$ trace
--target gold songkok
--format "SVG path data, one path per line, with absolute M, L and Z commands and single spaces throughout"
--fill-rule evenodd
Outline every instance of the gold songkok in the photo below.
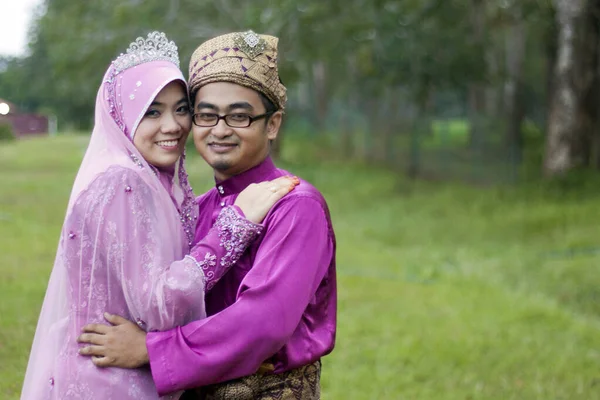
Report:
M 277 62 L 277 52 L 278 38 L 267 35 L 257 34 L 252 31 L 225 34 L 207 41 L 200 45 L 192 55 L 189 68 L 189 88 L 192 98 L 201 86 L 215 82 L 230 82 L 251 88 L 261 93 L 274 103 L 277 108 L 283 110 L 287 101 L 286 90 L 279 77 Z

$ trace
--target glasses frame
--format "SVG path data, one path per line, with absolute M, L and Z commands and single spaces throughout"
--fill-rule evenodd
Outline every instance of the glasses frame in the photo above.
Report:
M 192 116 L 192 121 L 196 126 L 203 127 L 213 127 L 217 125 L 222 119 L 226 125 L 232 128 L 246 128 L 256 121 L 267 117 L 275 113 L 277 111 L 270 111 L 263 114 L 258 115 L 254 116 L 248 115 L 249 121 L 247 125 L 239 126 L 235 126 L 228 123 L 227 118 L 232 115 L 238 115 L 242 113 L 239 113 L 220 115 L 216 113 L 208 113 L 204 112 L 198 113 L 194 113 Z M 200 114 L 209 114 L 217 116 L 215 123 L 210 125 L 202 124 L 198 124 L 196 121 L 196 116 Z

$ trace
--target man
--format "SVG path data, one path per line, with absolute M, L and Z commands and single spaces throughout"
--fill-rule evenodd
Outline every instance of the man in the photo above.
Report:
M 149 363 L 159 394 L 197 387 L 202 389 L 185 393 L 187 398 L 316 399 L 320 396 L 320 358 L 333 350 L 335 340 L 336 314 L 335 239 L 326 203 L 318 191 L 306 182 L 302 182 L 293 191 L 277 203 L 265 218 L 263 232 L 232 269 L 212 289 L 206 298 L 208 318 L 164 332 L 143 332 L 135 325 L 117 316 L 106 316 L 114 326 L 89 325 L 78 340 L 94 344 L 80 350 L 83 355 L 93 355 L 95 365 L 134 368 Z M 190 62 L 190 94 L 194 101 L 193 136 L 196 148 L 215 173 L 216 187 L 198 199 L 200 218 L 196 232 L 196 239 L 203 237 L 211 227 L 221 207 L 233 204 L 238 193 L 249 185 L 266 181 L 290 173 L 276 168 L 269 155 L 270 142 L 276 139 L 281 125 L 286 99 L 286 90 L 279 78 L 277 64 L 277 38 L 250 32 L 223 35 L 205 42 L 195 51 Z

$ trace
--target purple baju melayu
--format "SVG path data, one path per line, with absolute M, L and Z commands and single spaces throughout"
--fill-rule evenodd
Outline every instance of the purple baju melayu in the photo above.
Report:
M 321 194 L 311 184 L 303 182 L 276 204 L 265 218 L 263 231 L 229 272 L 225 274 L 206 296 L 206 306 L 208 317 L 168 331 L 147 333 L 147 344 L 153 377 L 159 394 L 226 381 L 255 373 L 263 362 L 274 363 L 276 373 L 282 373 L 311 363 L 330 352 L 334 347 L 336 327 L 335 239 L 327 206 Z M 238 194 L 250 184 L 270 180 L 290 173 L 276 168 L 268 157 L 259 165 L 239 175 L 222 182 L 217 182 L 216 187 L 197 199 L 200 215 L 196 233 L 196 241 L 206 235 L 222 208 L 233 204 Z

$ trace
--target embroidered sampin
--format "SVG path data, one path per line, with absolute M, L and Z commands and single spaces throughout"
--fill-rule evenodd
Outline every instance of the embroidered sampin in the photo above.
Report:
M 254 32 L 250 30 L 243 33 L 237 34 L 234 39 L 234 42 L 237 47 L 246 54 L 249 58 L 253 59 L 260 54 L 266 49 L 266 41 Z

